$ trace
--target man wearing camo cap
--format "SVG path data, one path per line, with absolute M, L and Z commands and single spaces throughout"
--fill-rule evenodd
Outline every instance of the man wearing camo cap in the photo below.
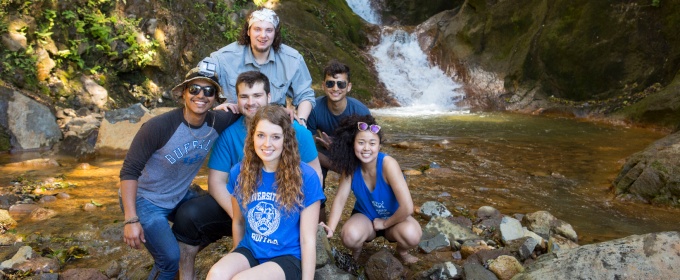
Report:
M 306 126 L 307 118 L 315 104 L 315 94 L 311 87 L 312 79 L 303 57 L 298 51 L 282 43 L 281 26 L 279 18 L 274 11 L 266 8 L 260 8 L 250 13 L 240 33 L 238 41 L 230 44 L 213 53 L 202 61 L 216 64 L 220 84 L 224 90 L 224 96 L 227 100 L 227 107 L 234 112 L 239 113 L 236 104 L 236 79 L 240 73 L 248 71 L 260 71 L 270 79 L 271 97 L 271 104 L 286 105 L 286 96 L 291 97 L 293 106 L 297 108 L 297 114 L 300 124 Z

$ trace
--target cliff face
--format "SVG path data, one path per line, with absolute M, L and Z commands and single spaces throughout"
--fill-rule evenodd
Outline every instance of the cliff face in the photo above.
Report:
M 434 61 L 467 84 L 469 97 L 467 102 L 475 108 L 486 110 L 492 109 L 528 111 L 549 108 L 559 111 L 586 115 L 613 114 L 631 120 L 671 126 L 680 120 L 677 87 L 670 87 L 680 68 L 680 37 L 674 35 L 680 24 L 680 7 L 664 1 L 630 1 L 626 3 L 577 0 L 564 0 L 491 1 L 469 0 L 463 5 L 436 15 L 420 26 L 421 46 L 429 50 Z M 636 103 L 642 103 L 633 109 L 627 107 Z M 657 113 L 647 112 L 653 108 Z

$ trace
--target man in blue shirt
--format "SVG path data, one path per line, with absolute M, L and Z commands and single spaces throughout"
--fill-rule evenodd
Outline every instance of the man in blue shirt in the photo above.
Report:
M 180 243 L 180 248 L 182 253 L 180 261 L 180 273 L 187 279 L 193 278 L 194 272 L 193 267 L 196 255 L 201 248 L 225 236 L 231 236 L 231 219 L 232 213 L 231 196 L 226 187 L 230 170 L 233 166 L 242 160 L 247 131 L 246 127 L 248 120 L 254 116 L 258 108 L 266 106 L 271 99 L 269 81 L 266 75 L 257 71 L 248 71 L 240 74 L 236 80 L 237 100 L 237 105 L 242 115 L 237 121 L 222 132 L 213 147 L 208 164 L 209 169 L 208 190 L 211 195 L 199 197 L 188 201 L 178 209 L 173 230 L 175 236 Z M 311 166 L 321 179 L 321 169 L 312 134 L 303 126 L 294 121 L 293 126 L 295 130 L 301 161 Z
M 297 115 L 301 124 L 306 125 L 306 120 L 315 104 L 315 94 L 311 87 L 312 79 L 303 57 L 298 51 L 282 43 L 281 27 L 278 16 L 270 9 L 260 8 L 249 15 L 242 29 L 238 40 L 214 52 L 203 60 L 216 65 L 220 83 L 223 89 L 228 102 L 227 107 L 232 111 L 238 113 L 238 108 L 236 104 L 236 79 L 239 74 L 246 71 L 259 71 L 265 74 L 270 79 L 271 97 L 271 103 L 286 106 L 286 96 L 292 97 L 292 103 L 297 109 Z
M 325 95 L 316 99 L 316 106 L 310 114 L 308 121 L 307 127 L 316 137 L 319 154 L 319 159 L 322 169 L 322 183 L 325 190 L 325 178 L 329 169 L 332 170 L 332 165 L 327 156 L 329 151 L 328 150 L 336 129 L 341 119 L 350 115 L 370 115 L 369 109 L 362 103 L 356 99 L 347 96 L 352 87 L 350 80 L 350 67 L 333 59 L 324 69 L 325 79 L 323 84 Z M 323 202 L 320 210 L 320 221 L 325 221 L 325 205 Z

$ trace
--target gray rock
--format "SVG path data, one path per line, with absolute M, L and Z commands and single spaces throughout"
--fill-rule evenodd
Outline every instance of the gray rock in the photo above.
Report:
M 42 203 L 51 203 L 56 201 L 58 197 L 50 195 L 46 195 L 46 196 L 41 197 L 39 201 L 37 202 Z
M 568 239 L 559 235 L 552 235 L 548 240 L 548 252 L 554 252 L 566 250 L 575 248 L 579 246 L 579 245 Z
M 351 280 L 358 279 L 353 275 L 348 273 L 340 269 L 333 265 L 326 265 L 322 267 L 317 269 L 316 268 L 314 279 L 323 280 Z
M 678 279 L 678 264 L 680 264 L 680 232 L 662 232 L 642 235 L 634 235 L 623 238 L 605 242 L 585 245 L 571 250 L 565 250 L 543 255 L 534 262 L 526 267 L 524 272 L 515 276 L 514 280 L 535 279 Z
M 522 223 L 524 225 L 533 232 L 546 239 L 550 236 L 550 231 L 552 223 L 557 219 L 553 215 L 546 211 L 538 211 L 533 213 L 530 213 L 524 216 Z
M 482 206 L 477 210 L 476 214 L 477 218 L 481 220 L 502 218 L 501 212 L 496 209 L 490 206 Z
M 108 100 L 108 93 L 106 89 L 98 84 L 93 80 L 88 77 L 83 75 L 80 79 L 83 85 L 83 87 L 86 93 L 85 95 L 80 95 L 78 96 L 82 106 L 89 107 L 92 105 L 98 108 L 102 109 L 106 109 L 106 104 Z
M 365 268 L 365 272 L 369 279 L 374 280 L 389 280 L 402 279 L 404 275 L 405 271 L 403 266 L 399 260 L 393 256 L 390 252 L 385 249 L 381 249 L 381 250 L 370 257 L 367 262 Z
M 441 233 L 437 233 L 429 236 L 424 235 L 422 236 L 418 246 L 420 250 L 428 254 L 434 251 L 448 249 L 452 246 L 446 235 Z
M 19 92 L 0 85 L 0 109 L 7 109 L 5 110 L 0 110 L 0 124 L 8 129 L 11 133 L 11 145 L 13 150 L 18 151 L 50 148 L 61 139 L 62 133 L 50 108 L 25 96 Z
M 534 250 L 538 244 L 538 242 L 536 239 L 529 237 L 530 238 L 526 238 L 522 245 L 520 246 L 519 251 L 519 255 L 522 261 L 527 259 L 530 258 L 533 253 Z
M 333 264 L 334 262 L 332 253 L 331 246 L 328 240 L 326 231 L 324 229 L 320 224 L 317 229 L 316 242 L 316 268 L 320 268 L 328 264 Z
M 451 212 L 446 208 L 446 206 L 439 202 L 433 201 L 427 201 L 421 206 L 420 211 L 421 215 L 425 217 L 426 219 L 430 219 L 434 217 L 448 217 L 452 216 Z
M 69 269 L 61 273 L 60 279 L 65 280 L 78 280 L 82 279 L 95 280 L 108 280 L 109 278 L 98 270 L 93 268 L 72 268 L 74 269 Z
M 578 242 L 578 235 L 570 224 L 558 219 L 558 220 L 553 221 L 551 225 L 551 229 L 552 233 L 557 234 L 558 234 L 565 237 L 574 242 Z
M 465 240 L 474 240 L 479 238 L 479 236 L 473 233 L 470 228 L 467 228 L 451 222 L 445 218 L 439 217 L 435 217 L 427 224 L 424 230 L 428 230 L 431 228 L 436 231 L 446 235 L 450 241 Z
M 436 264 L 431 268 L 427 270 L 420 272 L 416 277 L 416 279 L 461 279 L 463 272 L 461 267 L 451 262 L 447 262 L 441 263 Z
M 41 273 L 43 274 L 34 275 L 29 278 L 29 279 L 34 280 L 58 280 L 59 278 L 59 274 L 57 273 Z
M 494 273 L 490 271 L 485 268 L 480 264 L 473 262 L 466 262 L 463 267 L 465 274 L 465 279 L 484 280 L 496 280 L 498 279 Z
M 502 219 L 500 226 L 501 237 L 503 241 L 506 245 L 508 241 L 514 240 L 520 238 L 524 236 L 524 231 L 520 222 L 513 218 L 505 216 Z

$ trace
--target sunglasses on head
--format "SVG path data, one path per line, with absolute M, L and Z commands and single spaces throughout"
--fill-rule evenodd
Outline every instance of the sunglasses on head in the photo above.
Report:
M 375 134 L 376 134 L 380 131 L 381 127 L 378 125 L 374 124 L 368 125 L 367 123 L 363 122 L 359 122 L 357 123 L 358 127 L 358 130 L 361 131 L 367 131 L 367 130 Z
M 341 89 L 345 89 L 347 86 L 347 81 L 326 81 L 325 84 L 327 88 L 333 88 L 336 84 L 337 83 L 338 88 Z
M 192 84 L 187 87 L 190 94 L 193 95 L 198 95 L 201 90 L 203 91 L 203 95 L 206 97 L 212 97 L 216 94 L 217 90 L 214 86 L 201 86 L 197 84 Z

